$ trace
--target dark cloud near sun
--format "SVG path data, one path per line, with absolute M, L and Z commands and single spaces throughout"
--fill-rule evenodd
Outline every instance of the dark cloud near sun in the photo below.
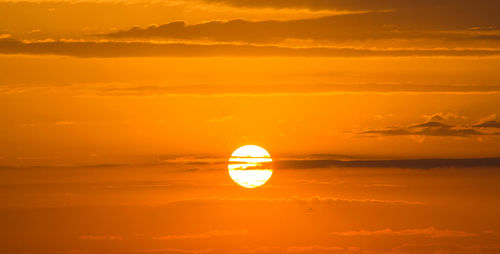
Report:
M 329 168 L 389 168 L 412 169 L 421 169 L 444 168 L 448 167 L 459 168 L 490 167 L 500 167 L 500 158 L 462 158 L 458 159 L 442 158 L 437 158 L 435 159 L 412 159 L 390 160 L 352 160 L 348 161 L 344 160 L 331 160 L 327 159 L 323 160 L 284 160 L 275 162 L 277 168 L 284 169 L 306 169 Z
M 448 115 L 437 114 L 425 117 L 431 120 L 423 123 L 412 124 L 405 126 L 400 126 L 365 130 L 358 134 L 366 136 L 426 136 L 461 137 L 484 136 L 495 136 L 500 135 L 498 128 L 500 128 L 500 122 L 493 120 L 485 121 L 475 124 L 462 124 L 460 125 L 448 123 L 443 123 L 448 119 Z
M 361 133 L 365 135 L 369 135 L 396 136 L 407 135 L 430 136 L 456 136 L 460 137 L 464 136 L 489 135 L 488 133 L 484 133 L 477 129 L 473 127 L 467 127 L 455 126 L 449 125 L 434 121 L 431 121 L 420 124 L 416 124 L 408 126 L 400 127 L 392 127 L 380 129 L 367 130 Z
M 280 170 L 334 169 L 335 168 L 383 168 L 406 169 L 424 169 L 451 168 L 474 168 L 483 167 L 500 168 L 500 157 L 468 158 L 430 158 L 408 159 L 392 159 L 355 156 L 332 154 L 313 154 L 305 156 L 278 156 L 273 159 L 273 168 Z M 211 155 L 186 155 L 180 156 L 167 155 L 157 157 L 153 160 L 149 160 L 145 159 L 144 161 L 126 164 L 84 164 L 66 165 L 64 166 L 47 164 L 15 165 L 0 165 L 0 169 L 6 170 L 35 169 L 50 168 L 60 170 L 91 169 L 107 170 L 124 169 L 138 167 L 150 167 L 162 166 L 170 168 L 172 171 L 198 173 L 210 171 L 216 171 L 227 167 L 228 162 L 226 157 Z M 124 184 L 119 184 L 107 185 L 107 189 L 168 189 L 189 186 L 194 186 L 190 183 L 175 184 L 169 181 L 135 181 Z M 216 186 L 216 184 L 207 183 L 203 186 Z
M 482 158 L 438 158 L 406 159 L 389 159 L 365 158 L 334 154 L 313 154 L 308 156 L 294 156 L 278 157 L 274 158 L 273 166 L 278 169 L 286 170 L 303 169 L 347 168 L 388 168 L 411 169 L 427 169 L 451 167 L 458 168 L 495 167 L 500 167 L 500 157 Z M 194 156 L 184 156 L 180 157 L 170 157 L 161 161 L 162 164 L 176 164 L 195 165 L 199 166 L 206 165 L 227 165 L 227 159 L 218 157 Z
M 263 56 L 282 57 L 393 57 L 416 56 L 443 56 L 464 57 L 473 56 L 480 57 L 500 55 L 500 50 L 492 49 L 427 49 L 423 50 L 415 49 L 401 49 L 397 50 L 387 49 L 330 48 L 326 47 L 300 48 L 273 46 L 241 45 L 235 44 L 200 44 L 170 43 L 164 44 L 144 42 L 128 42 L 108 41 L 104 42 L 90 41 L 45 41 L 25 42 L 9 38 L 0 40 L 0 54 L 23 54 L 46 55 L 58 55 L 82 57 L 202 57 L 225 56 L 259 57 Z

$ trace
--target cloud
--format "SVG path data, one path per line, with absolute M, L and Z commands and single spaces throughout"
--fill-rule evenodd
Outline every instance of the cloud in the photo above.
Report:
M 361 185 L 362 187 L 369 188 L 375 188 L 373 187 L 377 188 L 381 187 L 386 188 L 392 188 L 399 187 L 399 185 L 393 184 L 388 184 L 376 183 L 374 184 L 365 184 Z
M 492 114 L 490 115 L 485 117 L 479 120 L 481 121 L 478 122 L 484 122 L 489 121 L 496 120 L 497 116 L 496 114 Z
M 277 17 L 281 19 L 287 19 L 299 17 L 317 17 L 321 15 L 329 15 L 339 13 L 335 11 L 314 11 L 303 9 L 262 10 L 251 8 L 235 8 L 206 3 L 196 0 L 154 1 L 144 1 L 140 0 L 124 1 L 107 0 L 103 1 L 97 0 L 80 1 L 66 0 L 59 1 L 55 0 L 1 0 L 0 5 L 0 15 L 2 22 L 0 29 L 0 34 L 9 32 L 16 36 L 23 36 L 23 38 L 42 38 L 47 35 L 66 36 L 73 36 L 77 38 L 118 28 L 125 28 L 137 24 L 150 24 L 187 18 L 191 22 L 201 22 L 214 17 L 225 19 L 237 17 L 246 17 L 250 19 L 263 19 Z M 42 31 L 39 33 L 29 33 L 37 28 Z
M 492 115 L 486 117 L 480 120 L 478 124 L 472 126 L 482 128 L 500 128 L 500 122 L 496 121 L 496 114 L 492 114 Z
M 276 168 L 285 170 L 288 169 L 297 169 L 342 168 L 390 168 L 413 169 L 426 169 L 451 167 L 458 168 L 493 167 L 500 167 L 500 157 L 484 158 L 440 158 L 408 159 L 399 159 L 395 160 L 387 159 L 367 159 L 357 158 L 343 155 L 315 154 L 317 155 L 304 156 L 278 157 L 274 158 L 273 164 Z M 213 155 L 194 155 L 190 156 L 186 155 L 184 156 L 174 156 L 162 157 L 157 159 L 157 163 L 167 163 L 193 165 L 215 165 L 227 163 L 227 158 Z
M 495 133 L 488 133 L 482 132 L 474 128 L 470 127 L 454 126 L 448 125 L 435 121 L 431 121 L 420 124 L 416 124 L 408 126 L 400 127 L 392 127 L 380 129 L 373 129 L 364 131 L 360 134 L 365 135 L 398 136 L 403 136 L 407 135 L 414 136 L 449 136 L 462 137 L 482 135 L 498 135 Z
M 475 236 L 478 234 L 461 231 L 444 229 L 446 230 L 440 230 L 433 227 L 429 227 L 427 228 L 421 228 L 411 229 L 397 230 L 387 229 L 371 231 L 367 230 L 352 231 L 340 232 L 332 232 L 331 235 L 342 236 L 420 236 L 432 238 L 457 237 L 468 237 Z
M 166 163 L 182 164 L 193 165 L 199 165 L 216 164 L 227 163 L 227 158 L 218 156 L 210 155 L 182 155 L 178 156 L 159 156 L 155 158 L 156 162 L 161 164 Z
M 484 122 L 480 124 L 474 125 L 474 127 L 485 128 L 500 128 L 500 122 L 494 120 L 490 121 Z
M 212 253 L 214 252 L 210 249 L 189 249 L 169 248 L 164 248 L 160 249 L 138 249 L 122 250 L 118 250 L 110 251 L 109 253 L 112 254 L 144 254 L 151 253 L 168 254 L 172 253 L 189 254 L 199 254 Z M 104 253 L 108 253 L 109 252 L 102 252 Z
M 211 231 L 203 233 L 196 234 L 178 235 L 171 235 L 154 237 L 155 240 L 187 240 L 200 239 L 204 239 L 218 237 L 230 236 L 243 235 L 248 233 L 248 231 L 244 230 L 217 230 L 215 231 Z
M 307 252 L 307 253 L 311 252 L 318 253 L 330 253 L 346 249 L 342 247 L 332 246 L 310 245 L 312 246 L 291 246 L 286 248 L 286 251 L 290 253 L 303 253 Z
M 55 123 L 57 124 L 55 125 L 75 125 L 76 123 L 77 122 L 67 121 L 59 121 Z
M 230 44 L 195 44 L 173 43 L 130 42 L 108 41 L 46 41 L 24 42 L 13 39 L 1 39 L 0 44 L 0 54 L 22 54 L 45 55 L 59 55 L 81 57 L 100 57 L 104 58 L 117 57 L 207 57 L 224 56 L 247 57 L 260 57 L 264 56 L 273 57 L 397 57 L 420 56 L 430 57 L 434 56 L 467 57 L 473 56 L 477 57 L 500 56 L 500 49 L 373 49 L 351 48 L 338 48 L 322 47 L 302 48 L 275 46 L 266 46 Z
M 234 117 L 230 115 L 228 116 L 221 117 L 209 119 L 208 122 L 213 123 L 222 123 L 227 122 L 233 119 Z
M 500 245 L 496 244 L 472 244 L 468 245 L 456 244 L 441 244 L 437 243 L 419 244 L 411 244 L 407 243 L 393 248 L 390 253 L 399 254 L 418 254 L 439 253 L 458 254 L 481 253 L 487 253 L 494 254 L 500 252 Z
M 204 2 L 225 4 L 240 7 L 274 8 L 304 8 L 316 10 L 376 10 L 399 9 L 403 10 L 414 9 L 424 9 L 435 8 L 442 9 L 447 8 L 451 10 L 462 9 L 469 9 L 473 10 L 480 9 L 484 9 L 488 7 L 495 8 L 499 8 L 500 6 L 496 0 L 482 0 L 477 2 L 450 0 L 422 0 L 417 2 L 411 1 L 389 0 L 381 0 L 377 1 L 367 0 L 291 0 L 204 0 Z
M 281 170 L 321 169 L 338 168 L 383 168 L 416 169 L 453 168 L 499 167 L 500 167 L 500 157 L 478 158 L 434 158 L 412 159 L 369 159 L 358 157 L 339 155 L 333 155 L 321 154 L 323 155 L 301 156 L 278 156 L 273 159 L 273 166 Z M 131 163 L 107 163 L 83 164 L 53 165 L 49 163 L 45 164 L 42 160 L 53 159 L 57 157 L 40 157 L 36 156 L 26 157 L 18 157 L 15 159 L 20 160 L 34 162 L 26 165 L 21 165 L 17 162 L 13 164 L 0 165 L 1 168 L 9 169 L 26 168 L 39 168 L 43 167 L 60 168 L 111 168 L 141 166 L 176 165 L 183 166 L 178 169 L 186 171 L 219 170 L 221 165 L 227 165 L 227 158 L 219 155 L 172 155 L 170 156 L 155 156 L 144 161 Z M 141 182 L 128 187 L 140 188 L 147 187 L 161 188 L 168 187 L 174 187 L 169 183 L 149 181 L 145 183 Z
M 429 115 L 424 115 L 423 117 L 429 121 L 442 121 L 446 120 L 467 119 L 468 117 L 455 113 L 447 113 L 440 112 Z
M 371 116 L 373 117 L 373 118 L 377 120 L 381 120 L 393 117 L 395 116 L 392 114 L 375 114 Z
M 423 116 L 429 120 L 429 121 L 423 123 L 413 124 L 405 126 L 390 127 L 377 129 L 370 129 L 362 131 L 360 134 L 366 136 L 442 136 L 463 137 L 500 135 L 500 133 L 496 129 L 500 128 L 500 122 L 493 120 L 496 115 L 488 117 L 487 121 L 482 120 L 479 124 L 471 124 L 455 125 L 442 123 L 443 121 L 453 119 L 466 119 L 466 117 L 450 113 L 446 114 L 440 113 L 435 113 L 437 114 Z
M 49 250 L 33 251 L 29 251 L 21 252 L 19 253 L 26 254 L 88 254 L 88 251 L 80 249 L 71 249 L 67 250 Z
M 320 84 L 298 85 L 294 84 L 280 85 L 275 84 L 269 85 L 196 85 L 172 86 L 140 86 L 123 84 L 119 85 L 97 86 L 93 88 L 88 85 L 84 86 L 84 88 L 72 87 L 73 91 L 80 90 L 84 93 L 91 93 L 103 96 L 138 96 L 161 95 L 256 95 L 264 96 L 267 95 L 308 95 L 351 94 L 363 94 L 367 93 L 380 94 L 500 94 L 500 86 L 483 86 L 477 85 L 471 86 L 465 85 L 461 86 L 447 85 L 424 85 L 402 84 Z M 392 115 L 376 115 L 375 118 L 380 119 L 389 117 Z M 218 120 L 231 120 L 226 115 L 227 119 L 222 118 L 212 119 L 213 121 Z
M 312 245 L 307 245 L 305 246 L 263 246 L 255 248 L 248 248 L 237 251 L 235 253 L 243 253 L 247 254 L 256 253 L 343 253 L 350 250 L 350 248 L 348 248 L 337 246 Z
M 413 159 L 391 160 L 352 160 L 348 161 L 342 160 L 279 160 L 273 163 L 277 168 L 284 169 L 304 169 L 327 168 L 390 168 L 413 169 L 427 169 L 448 167 L 461 168 L 488 167 L 500 167 L 500 158 L 455 158 L 453 159 L 438 158 L 434 159 Z
M 290 198 L 262 198 L 258 197 L 252 198 L 234 198 L 218 197 L 214 197 L 199 199 L 187 200 L 175 201 L 172 203 L 198 203 L 202 204 L 205 203 L 212 204 L 215 202 L 250 202 L 255 203 L 255 202 L 288 203 L 293 203 L 303 205 L 326 205 L 349 204 L 377 205 L 422 205 L 422 203 L 417 201 L 397 200 L 364 199 L 355 199 L 347 198 L 315 196 L 311 197 L 297 197 L 295 196 Z
M 101 250 L 97 253 L 104 254 L 156 254 L 154 253 L 163 254 L 200 254 L 213 253 L 212 249 L 191 249 L 169 248 L 163 248 L 159 249 L 119 249 L 105 250 Z M 37 251 L 33 251 L 21 252 L 24 254 L 85 254 L 96 253 L 90 251 L 87 249 L 76 249 L 72 250 L 57 250 L 53 251 L 47 250 Z
M 345 41 L 403 39 L 413 40 L 418 39 L 427 39 L 451 41 L 462 43 L 466 41 L 496 41 L 500 39 L 500 21 L 496 19 L 482 20 L 478 22 L 463 22 L 459 19 L 448 20 L 438 16 L 423 16 L 419 14 L 413 19 L 405 12 L 391 12 L 375 12 L 328 16 L 324 17 L 282 21 L 275 20 L 253 21 L 238 19 L 226 21 L 220 21 L 216 20 L 203 23 L 189 25 L 183 21 L 176 21 L 160 25 L 153 25 L 143 28 L 137 26 L 127 30 L 116 31 L 100 35 L 110 38 L 169 39 L 175 39 L 193 41 L 237 42 L 258 43 L 275 43 L 292 39 L 298 40 L 329 41 Z M 468 29 L 477 25 L 498 27 L 498 29 L 486 30 Z M 467 20 L 466 14 L 461 14 L 460 19 Z
M 11 34 L 4 33 L 0 33 L 0 39 L 12 38 L 10 37 L 12 37 Z
M 85 240 L 123 240 L 123 238 L 119 236 L 109 235 L 86 235 L 82 236 L 78 239 Z

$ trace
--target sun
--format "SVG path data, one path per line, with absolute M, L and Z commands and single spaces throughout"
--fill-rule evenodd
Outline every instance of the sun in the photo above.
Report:
M 272 159 L 269 153 L 264 149 L 255 145 L 247 145 L 239 148 L 233 152 L 229 160 L 228 168 L 230 177 L 238 184 L 247 188 L 255 188 L 267 183 L 273 172 L 272 163 Z

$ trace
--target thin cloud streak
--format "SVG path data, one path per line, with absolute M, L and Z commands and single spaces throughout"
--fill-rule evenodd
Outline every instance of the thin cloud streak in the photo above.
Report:
M 199 254 L 212 253 L 214 252 L 210 249 L 190 249 L 170 248 L 163 248 L 159 249 L 137 249 L 121 250 L 117 250 L 108 252 L 104 252 L 102 253 L 117 254 L 146 254 L 150 253 L 155 254 L 153 253 L 166 254 Z
M 351 204 L 374 205 L 422 205 L 423 203 L 418 201 L 398 200 L 367 199 L 356 199 L 350 198 L 330 197 L 317 196 L 309 197 L 296 197 L 296 196 L 289 198 L 263 198 L 259 197 L 251 198 L 235 198 L 219 197 L 216 196 L 207 198 L 186 200 L 173 201 L 172 203 L 183 204 L 183 203 L 202 204 L 210 204 L 216 202 L 259 202 L 282 203 L 287 203 L 307 205 L 328 205 Z
M 396 49 L 392 50 L 378 49 L 334 48 L 319 47 L 309 48 L 298 48 L 275 46 L 267 46 L 227 44 L 193 44 L 171 43 L 164 44 L 145 42 L 128 42 L 108 41 L 104 42 L 90 41 L 55 41 L 33 42 L 24 42 L 12 39 L 2 39 L 0 43 L 0 54 L 57 55 L 80 57 L 114 58 L 119 57 L 215 57 L 219 56 L 234 57 L 439 57 L 489 57 L 500 56 L 500 49 L 404 49 Z
M 423 85 L 401 84 L 351 84 L 347 85 L 341 84 L 327 84 L 293 85 L 288 85 L 202 85 L 180 86 L 110 86 L 95 88 L 95 92 L 101 95 L 135 96 L 148 95 L 174 94 L 209 95 L 274 95 L 287 94 L 306 95 L 315 94 L 358 93 L 399 93 L 422 94 L 432 93 L 447 94 L 495 94 L 500 93 L 500 86 L 460 85 L 462 86 L 446 85 Z
M 475 168 L 479 167 L 500 168 L 500 157 L 478 158 L 434 158 L 412 159 L 378 159 L 370 160 L 360 159 L 356 160 L 348 159 L 322 159 L 298 157 L 296 158 L 275 158 L 272 165 L 281 170 L 325 169 L 342 168 L 380 168 L 403 169 L 420 169 L 457 168 Z M 195 156 L 181 156 L 162 159 L 148 160 L 142 163 L 120 164 L 92 164 L 61 166 L 46 164 L 25 165 L 23 166 L 17 164 L 13 165 L 8 164 L 4 165 L 0 165 L 0 169 L 41 168 L 100 168 L 104 169 L 109 168 L 124 167 L 147 166 L 170 165 L 183 165 L 196 167 L 211 166 L 217 167 L 228 164 L 227 158 L 214 156 L 201 157 Z M 190 171 L 194 171 L 215 170 L 211 167 L 205 168 L 190 169 Z
M 345 253 L 344 251 L 350 252 L 351 248 L 347 248 L 338 246 L 334 246 L 312 245 L 306 246 L 263 246 L 255 248 L 249 248 L 234 252 L 239 254 L 272 253 L 317 253 L 315 254 L 322 253 Z
M 204 239 L 217 237 L 234 236 L 247 234 L 249 232 L 246 230 L 213 230 L 215 231 L 210 231 L 202 233 L 197 234 L 177 235 L 170 235 L 153 237 L 153 239 L 158 240 L 185 240 L 200 239 Z
M 471 9 L 478 8 L 478 5 L 483 5 L 493 7 L 498 6 L 498 1 L 493 0 L 469 1 L 443 0 L 423 0 L 417 2 L 411 1 L 389 0 L 379 0 L 377 1 L 367 0 L 287 0 L 204 0 L 204 2 L 225 4 L 240 7 L 269 8 L 306 8 L 314 10 L 376 10 L 399 9 L 405 10 L 412 9 L 444 8 L 455 9 Z
M 119 236 L 109 235 L 86 235 L 82 236 L 78 239 L 85 240 L 123 240 L 123 238 Z
M 42 86 L 7 85 L 0 89 L 0 94 L 42 92 L 46 91 L 49 92 L 56 90 L 80 95 L 113 96 L 166 96 L 170 95 L 177 96 L 283 96 L 287 95 L 306 96 L 324 96 L 340 94 L 379 94 L 383 95 L 400 94 L 418 95 L 425 94 L 454 95 L 477 95 L 500 94 L 500 86 L 490 85 L 431 85 L 409 84 L 379 84 L 375 83 L 373 84 L 281 84 L 259 85 L 190 85 L 176 86 L 152 85 L 120 84 L 76 84 L 69 86 L 63 86 L 55 88 L 51 86 L 46 87 Z M 429 120 L 439 121 L 444 120 L 453 119 L 453 116 L 444 115 L 442 116 L 437 115 L 435 116 L 424 116 Z M 226 116 L 222 118 L 209 119 L 209 122 L 220 122 L 233 120 L 233 116 Z M 375 115 L 374 117 L 378 119 L 391 116 L 381 116 Z M 157 124 L 163 124 L 160 120 Z
M 420 228 L 399 230 L 387 229 L 370 231 L 368 230 L 351 231 L 341 232 L 333 232 L 330 234 L 337 236 L 379 236 L 377 237 L 386 236 L 420 236 L 432 238 L 443 238 L 450 237 L 455 238 L 466 237 L 477 236 L 477 234 L 463 231 L 446 229 L 444 230 L 437 229 L 434 227 L 429 227 L 427 228 Z
M 413 136 L 456 137 L 488 136 L 496 136 L 500 135 L 499 128 L 500 130 L 500 122 L 495 120 L 491 120 L 472 125 L 456 125 L 443 123 L 444 120 L 448 120 L 439 115 L 432 115 L 429 122 L 413 124 L 407 126 L 391 127 L 376 129 L 369 129 L 361 132 L 360 135 L 369 136 Z
M 331 160 L 284 160 L 275 162 L 276 167 L 283 169 L 307 169 L 330 168 L 389 168 L 412 169 L 422 169 L 445 168 L 464 168 L 487 167 L 500 167 L 500 157 L 495 158 L 471 158 L 449 159 L 442 159 L 438 158 L 434 159 L 416 159 L 394 160 L 355 160 L 351 161 Z

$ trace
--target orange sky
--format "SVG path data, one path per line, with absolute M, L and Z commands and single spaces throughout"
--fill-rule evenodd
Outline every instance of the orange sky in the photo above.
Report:
M 464 1 L 277 0 L 75 1 L 0 1 L 0 195 L 1 253 L 401 253 L 500 253 L 498 213 L 500 209 L 498 185 L 500 162 L 500 19 L 497 14 L 500 3 L 494 0 Z M 253 191 L 238 186 L 229 178 L 226 161 L 236 148 L 249 144 L 261 145 L 272 155 L 275 169 L 270 181 Z

